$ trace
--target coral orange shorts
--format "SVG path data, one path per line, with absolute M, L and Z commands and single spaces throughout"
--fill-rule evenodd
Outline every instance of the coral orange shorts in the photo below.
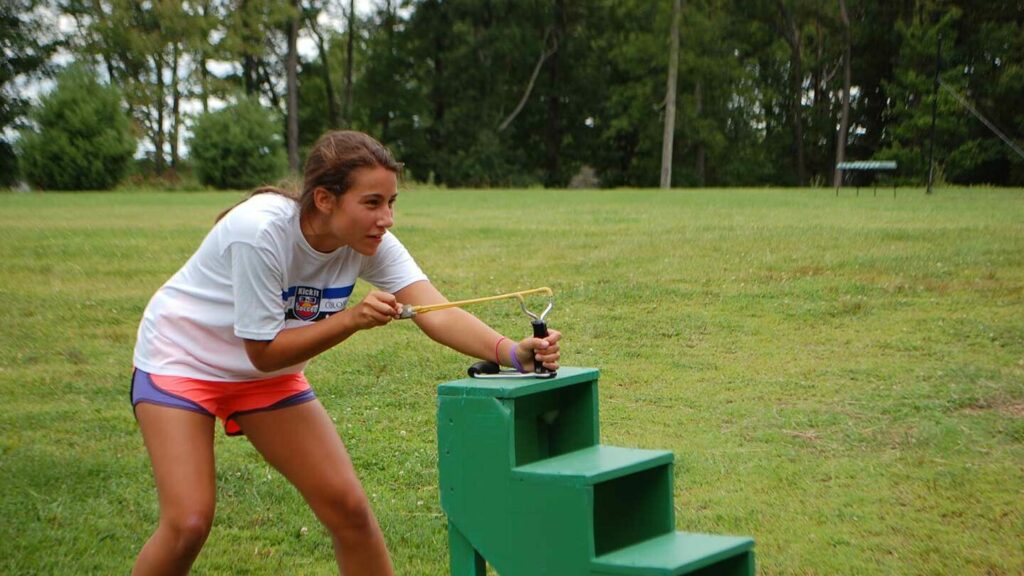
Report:
M 155 375 L 136 368 L 133 375 L 131 396 L 133 408 L 142 402 L 184 409 L 219 418 L 223 421 L 226 434 L 230 436 L 240 435 L 244 433 L 234 418 L 240 415 L 254 412 L 274 410 L 310 401 L 317 397 L 302 373 L 283 375 L 254 381 L 234 382 L 210 381 L 184 377 Z

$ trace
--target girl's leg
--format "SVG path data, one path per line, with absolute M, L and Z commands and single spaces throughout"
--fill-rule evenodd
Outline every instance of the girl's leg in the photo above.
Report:
M 207 537 L 212 523 L 215 501 L 215 477 L 213 447 L 214 418 L 185 410 L 141 402 L 136 408 L 136 414 L 152 464 L 159 498 L 160 516 L 158 527 L 141 550 L 132 571 L 132 575 L 172 575 L 187 574 Z
M 242 415 L 235 418 L 258 451 L 299 490 L 318 518 L 331 533 L 338 564 L 342 574 L 350 576 L 391 576 L 393 571 L 383 536 L 345 448 L 331 420 L 318 400 L 276 410 Z

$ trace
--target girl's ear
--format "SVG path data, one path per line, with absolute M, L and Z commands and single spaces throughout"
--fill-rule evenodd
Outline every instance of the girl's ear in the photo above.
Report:
M 314 203 L 318 211 L 328 214 L 332 212 L 337 198 L 323 187 L 318 187 L 313 190 L 314 198 Z

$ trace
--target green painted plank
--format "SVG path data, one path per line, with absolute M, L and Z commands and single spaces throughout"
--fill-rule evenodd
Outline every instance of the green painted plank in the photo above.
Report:
M 747 552 L 753 548 L 754 542 L 751 538 L 680 532 L 673 532 L 600 556 L 593 561 L 593 568 L 603 573 L 642 576 L 679 576 Z
M 443 396 L 465 396 L 505 398 L 516 398 L 583 382 L 596 381 L 599 377 L 599 370 L 595 368 L 561 367 L 554 378 L 497 379 L 467 378 L 438 385 L 438 395 Z
M 582 484 L 594 484 L 663 465 L 671 465 L 673 458 L 672 452 L 657 450 L 648 450 L 599 445 L 571 452 L 518 467 L 513 469 L 513 475 L 528 478 L 544 477 L 561 483 Z

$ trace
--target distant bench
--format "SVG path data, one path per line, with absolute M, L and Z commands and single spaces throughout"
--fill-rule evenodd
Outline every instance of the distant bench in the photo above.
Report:
M 836 195 L 839 196 L 839 189 L 846 177 L 847 171 L 858 171 L 871 173 L 883 171 L 895 171 L 897 168 L 897 161 L 855 161 L 851 162 L 841 162 L 836 164 L 836 168 L 841 171 L 840 185 L 836 189 Z M 895 198 L 896 190 L 894 181 L 893 186 L 893 194 Z M 874 194 L 877 195 L 877 182 L 874 189 Z M 859 182 L 857 185 L 857 194 L 859 197 Z

